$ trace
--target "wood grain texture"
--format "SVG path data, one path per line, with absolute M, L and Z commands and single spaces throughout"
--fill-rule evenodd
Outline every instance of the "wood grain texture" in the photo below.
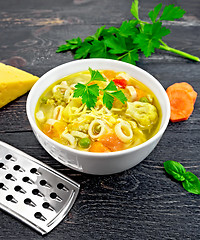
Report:
M 25 225 L 6 213 L 1 212 L 0 223 L 0 239 L 18 239 L 23 240 L 48 239 L 67 239 L 71 240 L 78 239 L 125 239 L 144 240 L 151 239 L 155 240 L 166 239 L 200 239 L 200 212 L 199 208 L 200 202 L 200 197 L 185 191 L 180 184 L 176 182 L 166 175 L 163 168 L 163 162 L 170 159 L 181 162 L 187 169 L 200 177 L 200 152 L 199 148 L 200 136 L 200 101 L 198 96 L 195 105 L 195 109 L 188 121 L 177 123 L 170 123 L 157 147 L 145 160 L 135 167 L 127 171 L 109 176 L 93 176 L 77 172 L 62 165 L 51 157 L 39 144 L 33 134 L 26 116 L 25 106 L 27 93 L 0 110 L 0 140 L 8 143 L 33 156 L 70 177 L 82 185 L 80 193 L 68 216 L 50 233 L 44 238 Z M 0 2 L 0 61 L 15 66 L 39 76 L 57 65 L 73 60 L 73 56 L 69 53 L 59 54 L 55 53 L 56 48 L 66 40 L 79 36 L 83 38 L 94 33 L 100 25 L 113 26 L 119 26 L 122 20 L 131 19 L 130 8 L 132 0 L 117 1 L 113 0 L 96 1 L 92 0 L 61 0 L 57 1 L 33 0 L 8 0 Z M 177 0 L 155 1 L 142 0 L 140 4 L 140 15 L 142 19 L 147 20 L 147 12 L 160 2 L 164 4 L 174 4 L 183 7 L 187 12 L 183 19 L 172 23 L 165 23 L 172 33 L 164 39 L 172 47 L 200 56 L 199 42 L 200 38 L 200 0 Z M 146 70 L 158 79 L 165 89 L 170 85 L 176 82 L 186 81 L 192 85 L 196 91 L 200 94 L 200 64 L 172 54 L 157 50 L 150 58 L 141 57 L 137 65 Z

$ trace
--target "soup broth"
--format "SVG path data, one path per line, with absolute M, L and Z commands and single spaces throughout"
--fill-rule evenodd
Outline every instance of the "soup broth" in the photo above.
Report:
M 89 109 L 82 101 L 81 97 L 76 98 L 73 96 L 77 83 L 85 84 L 90 81 L 91 76 L 89 71 L 84 71 L 62 78 L 48 88 L 40 97 L 37 104 L 35 114 L 36 123 L 43 133 L 52 139 L 66 146 L 83 151 L 96 152 L 111 152 L 123 150 L 139 145 L 148 140 L 158 132 L 161 122 L 161 109 L 158 100 L 152 91 L 140 82 L 124 72 L 117 72 L 110 70 L 98 70 L 107 81 L 94 81 L 90 84 L 98 84 L 99 88 L 104 89 L 113 80 L 118 90 L 121 90 L 127 98 L 125 104 L 115 98 L 111 109 L 108 109 L 103 102 L 103 92 L 100 91 L 95 107 Z

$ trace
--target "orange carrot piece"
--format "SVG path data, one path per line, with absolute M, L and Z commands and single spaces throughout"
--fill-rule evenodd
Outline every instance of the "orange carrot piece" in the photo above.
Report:
M 194 104 L 192 96 L 188 93 L 188 91 L 171 87 L 167 89 L 167 93 L 169 98 L 171 109 L 171 113 L 170 120 L 173 122 L 175 122 L 187 120 L 192 113 L 194 108 Z
M 111 80 L 116 77 L 116 72 L 112 70 L 104 70 L 103 73 L 106 77 L 107 78 L 109 79 L 107 80 Z
M 141 98 L 146 96 L 148 94 L 146 92 L 138 88 L 135 88 L 135 89 L 137 93 L 137 100 L 139 100 Z
M 67 123 L 61 122 L 57 122 L 55 123 L 53 124 L 55 125 L 51 125 L 47 123 L 45 123 L 42 130 L 48 137 L 52 138 L 56 138 L 60 136 L 61 134 L 65 129 L 67 125 L 65 124 Z
M 65 129 L 67 125 L 66 123 L 62 122 L 56 122 L 55 124 L 54 122 L 53 128 L 56 133 L 58 133 L 59 136 Z
M 195 103 L 197 96 L 197 92 L 195 92 L 192 86 L 186 82 L 179 82 L 181 83 L 176 83 L 170 86 L 169 86 L 167 91 L 171 89 L 177 88 L 175 89 L 185 90 L 190 94 L 193 99 L 194 104 Z
M 111 150 L 112 152 L 115 151 L 119 151 L 124 149 L 124 145 L 122 141 L 117 137 L 115 133 L 109 133 L 107 134 L 106 134 L 100 137 L 99 142 L 100 142 L 105 146 Z
M 99 142 L 94 142 L 90 148 L 89 151 L 92 152 L 110 152 L 110 150 L 101 143 Z
M 51 138 L 51 128 L 52 128 L 50 124 L 45 123 L 43 126 L 42 130 L 44 134 Z

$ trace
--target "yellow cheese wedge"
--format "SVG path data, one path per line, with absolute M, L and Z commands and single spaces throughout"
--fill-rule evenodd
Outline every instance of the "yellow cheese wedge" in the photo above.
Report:
M 35 82 L 39 79 L 38 77 L 24 71 L 11 66 L 0 63 L 0 108 L 12 101 L 18 97 L 24 94 L 31 89 Z

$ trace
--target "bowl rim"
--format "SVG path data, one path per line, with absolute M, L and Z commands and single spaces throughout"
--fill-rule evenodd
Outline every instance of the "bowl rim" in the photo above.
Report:
M 26 111 L 28 119 L 32 128 L 36 133 L 41 135 L 46 141 L 51 143 L 55 145 L 56 147 L 61 148 L 70 152 L 74 154 L 81 155 L 89 158 L 92 157 L 97 157 L 101 158 L 118 156 L 131 153 L 136 151 L 152 143 L 156 140 L 160 138 L 166 129 L 169 122 L 170 114 L 170 103 L 167 95 L 165 90 L 159 81 L 149 73 L 141 68 L 134 65 L 116 60 L 99 58 L 95 58 L 93 59 L 86 59 L 74 60 L 57 66 L 51 69 L 41 76 L 38 80 L 33 86 L 28 95 L 26 103 Z M 41 82 L 45 80 L 48 76 L 52 74 L 56 71 L 65 67 L 69 65 L 76 65 L 82 62 L 88 63 L 93 62 L 103 62 L 104 62 L 111 63 L 111 62 L 132 68 L 151 78 L 154 82 L 158 86 L 162 92 L 162 96 L 167 107 L 166 112 L 166 117 L 167 118 L 163 119 L 163 113 L 162 118 L 163 124 L 155 135 L 143 143 L 141 144 L 127 149 L 114 152 L 98 153 L 89 152 L 71 148 L 67 146 L 57 142 L 46 135 L 40 130 L 35 121 L 32 117 L 31 110 L 31 99 L 34 98 L 34 95 Z M 36 105 L 33 109 L 35 110 Z M 42 91 L 44 92 L 46 88 Z

